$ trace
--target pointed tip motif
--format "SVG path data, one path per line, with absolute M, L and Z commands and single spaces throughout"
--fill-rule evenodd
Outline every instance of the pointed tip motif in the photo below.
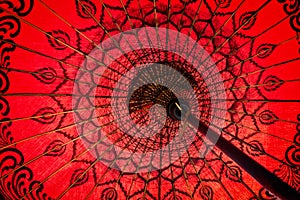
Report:
M 241 182 L 242 180 L 242 172 L 240 168 L 238 166 L 234 165 L 230 166 L 228 164 L 228 167 L 226 169 L 225 174 L 227 178 L 235 182 Z
M 108 187 L 110 188 L 106 188 L 102 191 L 101 195 L 101 199 L 117 200 L 118 198 L 117 199 L 118 195 L 116 189 L 112 187 Z
M 263 82 L 263 85 L 265 86 L 263 86 L 265 90 L 271 92 L 269 91 L 274 91 L 278 89 L 279 87 L 283 85 L 283 80 L 282 80 L 276 76 L 271 75 L 267 77 L 266 77 Z
M 240 16 L 239 22 L 239 26 L 243 28 L 241 29 L 248 30 L 255 24 L 256 19 L 255 12 L 253 11 L 249 11 L 251 12 L 246 12 Z
M 95 15 L 97 10 L 95 4 L 93 3 L 89 0 L 81 0 L 80 2 L 77 0 L 75 0 L 76 6 L 76 11 L 79 16 L 83 18 L 87 18 L 85 19 L 91 18 Z
M 71 178 L 70 182 L 70 186 L 72 187 L 79 186 L 87 182 L 89 177 L 89 175 L 86 171 L 85 169 L 78 169 L 74 171 Z
M 32 75 L 37 79 L 43 83 L 45 84 L 49 84 L 53 83 L 56 79 L 57 74 L 55 70 L 53 68 L 49 67 L 45 67 L 40 69 L 39 69 L 34 72 L 33 73 Z
M 279 119 L 273 112 L 269 110 L 264 110 L 266 111 L 262 111 L 259 115 L 259 120 L 262 124 L 269 125 L 273 124 Z
M 50 124 L 54 122 L 56 118 L 56 115 L 54 114 L 58 113 L 51 107 L 44 107 L 46 108 L 42 108 L 37 111 L 33 116 L 32 120 L 36 121 L 43 124 Z
M 51 47 L 55 48 L 57 50 L 63 50 L 67 48 L 70 43 L 70 36 L 65 32 L 61 30 L 55 30 L 51 32 L 47 32 L 46 36 Z
M 262 44 L 257 48 L 256 53 L 258 58 L 265 58 L 271 55 L 271 54 L 274 50 L 276 46 L 277 45 L 271 44 Z
M 206 185 L 204 185 L 199 189 L 199 193 L 201 197 L 205 200 L 208 200 L 213 199 L 213 190 L 210 186 Z
M 66 145 L 64 145 L 64 143 L 60 140 L 55 140 L 49 144 L 44 152 L 46 156 L 61 156 L 66 150 Z
M 246 150 L 249 154 L 253 156 L 257 156 L 264 155 L 265 151 L 262 144 L 258 141 L 256 140 L 252 140 L 254 141 L 249 142 L 249 145 L 246 145 Z

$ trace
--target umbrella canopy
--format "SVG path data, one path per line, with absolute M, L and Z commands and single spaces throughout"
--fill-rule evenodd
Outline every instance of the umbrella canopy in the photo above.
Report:
M 0 106 L 1 115 L 0 126 L 0 198 L 5 199 L 225 199 L 299 199 L 300 181 L 300 93 L 300 55 L 300 17 L 299 0 L 260 1 L 246 0 L 157 0 L 152 1 L 128 0 L 111 1 L 103 0 L 51 0 L 2 0 L 0 4 Z

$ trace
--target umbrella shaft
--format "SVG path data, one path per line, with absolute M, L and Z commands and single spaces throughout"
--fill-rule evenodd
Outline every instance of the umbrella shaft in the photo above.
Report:
M 215 145 L 240 166 L 255 179 L 263 186 L 267 189 L 272 193 L 282 199 L 287 200 L 293 200 L 300 199 L 300 195 L 297 191 L 268 170 L 231 143 L 225 139 L 216 132 L 208 127 L 208 126 L 204 124 L 192 115 L 188 115 L 188 122 L 192 125 L 213 142 L 216 141 Z

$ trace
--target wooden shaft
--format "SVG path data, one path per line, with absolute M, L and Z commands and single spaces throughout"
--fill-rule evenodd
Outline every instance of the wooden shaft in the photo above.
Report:
M 222 151 L 240 166 L 255 179 L 263 186 L 272 193 L 278 197 L 284 200 L 300 200 L 300 194 L 293 188 L 279 178 L 274 174 L 261 165 L 224 138 L 217 133 L 192 115 L 188 115 L 188 122 L 201 132 L 205 136 L 212 141 L 216 141 L 215 146 L 219 148 Z

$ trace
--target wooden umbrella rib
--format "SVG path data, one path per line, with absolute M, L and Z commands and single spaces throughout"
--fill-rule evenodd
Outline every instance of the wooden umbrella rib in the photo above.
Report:
M 125 135 L 124 135 L 121 137 L 111 145 L 103 152 L 98 157 L 80 176 L 67 188 L 59 195 L 57 199 L 61 199 L 80 179 L 84 174 L 88 173 L 88 172 L 91 168 L 93 166 L 107 153 L 113 148 L 115 144 L 121 141 Z M 130 140 L 117 156 L 114 161 L 110 164 L 106 170 L 102 175 L 100 179 L 102 179 L 108 171 L 110 169 L 126 148 L 130 146 L 132 141 L 134 142 L 133 136 Z M 115 130 L 109 133 L 109 135 L 111 135 L 115 134 L 116 131 L 120 129 L 118 128 L 115 129 Z M 93 188 L 94 188 L 98 185 L 96 184 Z M 141 120 L 143 120 L 143 118 L 138 119 Z M 136 132 L 135 136 L 137 134 Z M 132 126 L 131 129 L 133 128 Z M 138 147 L 137 145 L 136 148 Z M 131 120 L 130 118 L 129 120 Z M 132 155 L 133 157 L 133 154 Z

